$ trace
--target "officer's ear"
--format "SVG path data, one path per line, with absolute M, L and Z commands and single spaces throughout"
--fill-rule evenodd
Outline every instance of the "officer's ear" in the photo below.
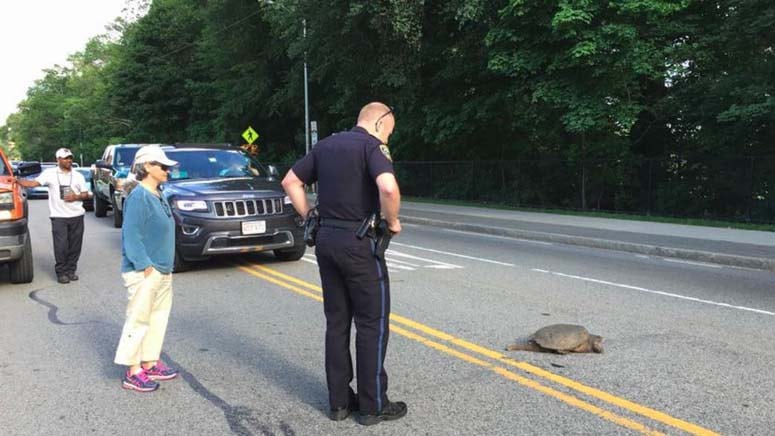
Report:
M 383 120 L 388 116 L 393 114 L 394 110 L 392 107 L 388 107 L 389 110 L 380 116 L 375 123 L 375 132 L 379 132 L 379 130 L 383 123 Z M 392 118 L 395 116 L 391 117 Z

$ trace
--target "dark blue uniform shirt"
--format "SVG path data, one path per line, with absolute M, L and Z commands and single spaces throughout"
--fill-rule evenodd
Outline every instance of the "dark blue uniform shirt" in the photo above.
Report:
M 307 185 L 318 182 L 318 210 L 321 217 L 355 221 L 359 221 L 371 214 L 380 210 L 379 197 L 376 179 L 382 173 L 394 173 L 392 162 L 381 150 L 381 141 L 368 133 L 365 129 L 357 126 L 348 131 L 329 136 L 316 144 L 313 150 L 295 164 L 292 169 L 298 178 Z

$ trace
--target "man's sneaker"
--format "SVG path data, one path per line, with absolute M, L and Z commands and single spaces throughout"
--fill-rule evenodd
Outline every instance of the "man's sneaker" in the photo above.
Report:
M 389 400 L 380 413 L 372 415 L 368 414 L 359 414 L 358 421 L 361 425 L 374 425 L 384 421 L 395 420 L 401 418 L 407 414 L 407 405 L 403 402 L 390 402 Z
M 70 282 L 70 278 L 66 275 L 59 275 L 57 278 L 58 283 L 65 284 L 69 283 Z
M 160 361 L 158 361 L 153 367 L 143 370 L 151 380 L 159 381 L 163 381 L 172 379 L 178 376 L 178 371 L 170 368 Z
M 159 388 L 159 383 L 150 379 L 149 378 L 144 370 L 142 370 L 133 376 L 128 370 L 126 373 L 121 386 L 125 389 L 135 390 L 141 392 L 152 392 Z
M 79 276 L 76 273 L 72 272 L 73 273 L 68 273 L 67 276 L 68 277 L 70 281 L 75 281 L 79 280 Z

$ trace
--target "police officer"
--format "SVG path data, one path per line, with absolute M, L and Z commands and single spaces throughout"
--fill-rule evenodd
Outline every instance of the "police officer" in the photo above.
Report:
M 393 110 L 381 102 L 372 102 L 361 108 L 355 128 L 328 137 L 319 142 L 311 152 L 297 162 L 288 173 L 282 183 L 297 212 L 305 217 L 310 209 L 303 186 L 317 182 L 320 226 L 316 242 L 316 255 L 322 283 L 326 321 L 325 364 L 332 420 L 343 420 L 353 411 L 359 411 L 358 422 L 364 425 L 373 425 L 385 420 L 399 419 L 407 413 L 407 405 L 403 402 L 390 402 L 387 397 L 387 375 L 383 365 L 387 348 L 389 330 L 390 296 L 388 273 L 384 257 L 375 253 L 377 247 L 374 238 L 357 238 L 356 231 L 373 212 L 384 218 L 391 233 L 396 236 L 402 230 L 399 218 L 400 196 L 387 143 L 395 125 Z M 356 329 L 357 395 L 352 390 L 353 369 L 350 352 L 350 329 L 354 318 Z

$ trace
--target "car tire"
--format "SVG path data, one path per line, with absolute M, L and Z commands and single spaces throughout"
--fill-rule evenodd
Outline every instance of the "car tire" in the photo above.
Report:
M 180 251 L 176 249 L 175 251 L 173 269 L 173 273 L 180 273 L 188 271 L 191 267 L 191 263 L 185 260 L 179 252 Z
M 27 234 L 25 245 L 23 251 L 22 257 L 9 265 L 10 269 L 10 281 L 15 284 L 22 283 L 28 283 L 32 282 L 34 275 L 33 260 L 31 242 L 29 234 Z
M 121 210 L 119 209 L 115 203 L 115 198 L 114 198 L 112 206 L 114 223 L 113 223 L 115 228 L 121 228 L 123 223 L 123 214 Z
M 107 201 L 103 200 L 96 192 L 93 196 L 94 208 L 94 212 L 96 217 L 105 217 L 107 213 L 108 205 Z
M 275 256 L 278 260 L 285 261 L 296 261 L 302 258 L 305 253 L 306 249 L 306 245 L 299 246 L 287 249 L 279 249 L 273 250 Z

